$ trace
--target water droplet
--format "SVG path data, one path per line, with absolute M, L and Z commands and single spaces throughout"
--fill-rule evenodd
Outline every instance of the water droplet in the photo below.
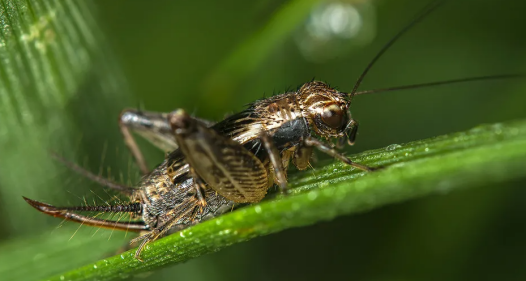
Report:
M 392 144 L 390 145 L 385 148 L 387 152 L 388 151 L 392 151 L 402 147 L 401 145 L 397 144 Z
M 185 234 L 181 231 L 180 233 L 180 237 L 185 238 Z
M 429 148 L 427 146 L 425 149 L 425 152 L 428 152 L 429 150 Z
M 93 268 L 96 269 L 97 269 L 97 265 L 93 265 Z
M 121 259 L 125 259 L 124 255 L 120 255 Z
M 336 57 L 343 52 L 346 46 L 362 45 L 372 40 L 370 33 L 373 28 L 371 28 L 372 23 L 371 16 L 374 10 L 367 5 L 352 5 L 343 1 L 323 1 L 312 9 L 310 15 L 304 22 L 303 26 L 296 33 L 295 39 L 298 46 L 305 57 L 312 60 L 321 61 Z
M 312 201 L 316 200 L 316 199 L 318 196 L 318 191 L 316 190 L 314 191 L 312 191 L 308 193 L 308 199 Z
M 62 274 L 60 277 L 60 280 L 65 280 L 65 278 Z
M 328 186 L 329 186 L 329 182 L 327 181 L 323 181 L 319 183 L 319 187 L 322 188 Z M 322 179 L 321 176 L 320 179 Z
M 128 279 L 129 277 L 129 275 L 124 273 L 119 273 L 119 277 L 122 279 Z
M 257 205 L 254 209 L 257 214 L 259 214 L 263 211 L 262 210 L 261 206 Z
M 491 128 L 494 130 L 495 134 L 502 134 L 503 132 L 503 125 L 501 123 L 497 123 L 492 125 L 491 124 Z
M 474 133 L 483 132 L 486 128 L 486 127 L 482 125 L 479 125 L 475 127 L 470 130 L 470 131 Z
M 300 208 L 300 204 L 299 204 L 295 202 L 295 203 L 292 204 L 291 209 L 295 211 L 299 210 Z
M 217 220 L 216 218 L 216 225 L 218 225 L 218 226 L 222 224 L 223 220 L 222 218 L 218 218 Z
M 229 229 L 224 229 L 226 230 L 219 231 L 218 235 L 225 235 L 230 233 L 232 231 Z

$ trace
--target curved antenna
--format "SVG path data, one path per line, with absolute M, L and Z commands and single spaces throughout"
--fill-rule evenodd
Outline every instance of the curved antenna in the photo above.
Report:
M 371 61 L 359 77 L 355 84 L 353 89 L 349 95 L 349 100 L 352 100 L 364 78 L 372 67 L 381 56 L 406 32 L 422 20 L 442 4 L 445 2 L 443 0 L 440 0 L 432 2 L 422 9 L 422 11 L 405 27 L 390 40 L 386 43 L 383 47 Z
M 375 93 L 396 91 L 399 90 L 414 89 L 428 87 L 432 86 L 452 84 L 459 83 L 476 81 L 491 80 L 505 79 L 516 78 L 526 78 L 526 74 L 504 74 L 502 75 L 482 76 L 465 78 L 449 80 L 440 81 L 409 85 L 400 86 L 385 88 L 369 90 L 359 91 L 354 93 L 354 95 L 359 95 Z

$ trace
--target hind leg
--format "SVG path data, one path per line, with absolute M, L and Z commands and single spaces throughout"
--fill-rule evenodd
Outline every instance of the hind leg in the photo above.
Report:
M 174 138 L 173 132 L 167 119 L 168 113 L 142 111 L 131 109 L 126 109 L 121 112 L 119 119 L 119 126 L 126 145 L 130 151 L 143 175 L 148 174 L 149 173 L 149 169 L 141 151 L 134 138 L 132 132 L 138 133 L 140 135 L 158 148 L 164 151 L 172 151 L 178 148 L 178 146 Z M 195 118 L 207 127 L 213 126 L 214 122 Z

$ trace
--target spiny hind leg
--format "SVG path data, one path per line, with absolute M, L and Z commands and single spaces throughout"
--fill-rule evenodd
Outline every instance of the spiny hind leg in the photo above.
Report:
M 335 149 L 329 144 L 323 142 L 317 139 L 310 137 L 309 137 L 304 140 L 304 144 L 308 146 L 312 146 L 327 154 L 332 157 L 337 159 L 347 164 L 362 170 L 367 171 L 373 171 L 378 169 L 370 167 L 354 162 L 350 159 Z
M 174 215 L 168 220 L 161 225 L 142 235 L 130 241 L 130 244 L 134 244 L 141 241 L 135 253 L 134 257 L 142 262 L 140 255 L 147 243 L 152 242 L 170 232 L 170 230 L 179 224 L 181 220 L 188 221 L 193 221 L 195 217 L 200 211 L 196 211 L 196 209 L 199 205 L 196 198 L 192 198 L 187 202 L 182 204 L 174 211 Z
M 129 244 L 129 249 L 131 249 L 133 244 L 137 243 L 137 242 L 141 241 L 135 253 L 134 258 L 142 262 L 143 261 L 140 257 L 141 253 L 146 245 L 147 244 L 156 240 L 164 236 L 181 230 L 187 227 L 186 225 L 179 228 L 176 224 L 179 218 L 174 218 L 176 219 L 171 220 L 164 225 L 140 236 L 131 240 Z
M 134 255 L 134 258 L 142 262 L 143 261 L 140 257 L 141 253 L 146 245 L 147 243 L 152 242 L 164 235 L 169 229 L 170 227 L 174 222 L 174 220 L 171 220 L 164 225 L 158 228 L 156 228 L 142 235 L 131 240 L 129 244 L 129 248 L 131 249 L 133 244 L 137 244 L 140 240 L 140 243 Z

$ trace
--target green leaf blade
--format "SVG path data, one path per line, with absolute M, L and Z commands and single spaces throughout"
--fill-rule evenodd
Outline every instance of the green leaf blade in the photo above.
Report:
M 45 197 L 50 191 L 42 185 L 55 186 L 66 181 L 65 177 L 58 177 L 59 170 L 49 155 L 50 150 L 68 156 L 78 149 L 78 139 L 82 132 L 89 134 L 95 132 L 102 132 L 101 128 L 86 128 L 82 126 L 82 121 L 94 115 L 101 118 L 109 112 L 118 112 L 129 99 L 126 85 L 96 23 L 91 16 L 94 3 L 74 1 L 44 1 L 0 0 L 0 104 L 0 144 L 2 148 L 0 160 L 0 201 L 2 208 L 18 215 L 4 217 L 5 223 L 11 227 L 6 229 L 6 235 L 23 235 L 32 232 L 34 228 L 42 227 L 47 225 L 44 221 L 26 212 L 28 205 L 21 199 L 20 194 L 31 197 Z M 87 97 L 94 103 L 89 109 L 85 103 L 77 102 L 81 97 Z M 66 200 L 67 194 L 54 194 L 55 198 Z
M 357 156 L 357 160 L 372 165 L 383 162 L 387 167 L 383 170 L 371 173 L 364 173 L 338 163 L 332 164 L 314 172 L 325 176 L 320 179 L 307 173 L 296 174 L 291 180 L 295 195 L 283 196 L 256 204 L 199 224 L 150 244 L 146 247 L 141 256 L 144 262 L 133 259 L 134 250 L 80 268 L 48 280 L 89 280 L 93 279 L 108 280 L 153 270 L 166 265 L 180 263 L 207 253 L 215 252 L 230 245 L 290 228 L 310 225 L 322 221 L 330 220 L 338 216 L 362 212 L 387 205 L 433 194 L 443 194 L 460 189 L 495 184 L 524 177 L 524 162 L 526 158 L 526 121 L 510 123 L 482 126 L 470 131 L 415 142 L 396 147 L 392 147 L 366 152 Z M 425 156 L 415 153 L 424 150 Z

